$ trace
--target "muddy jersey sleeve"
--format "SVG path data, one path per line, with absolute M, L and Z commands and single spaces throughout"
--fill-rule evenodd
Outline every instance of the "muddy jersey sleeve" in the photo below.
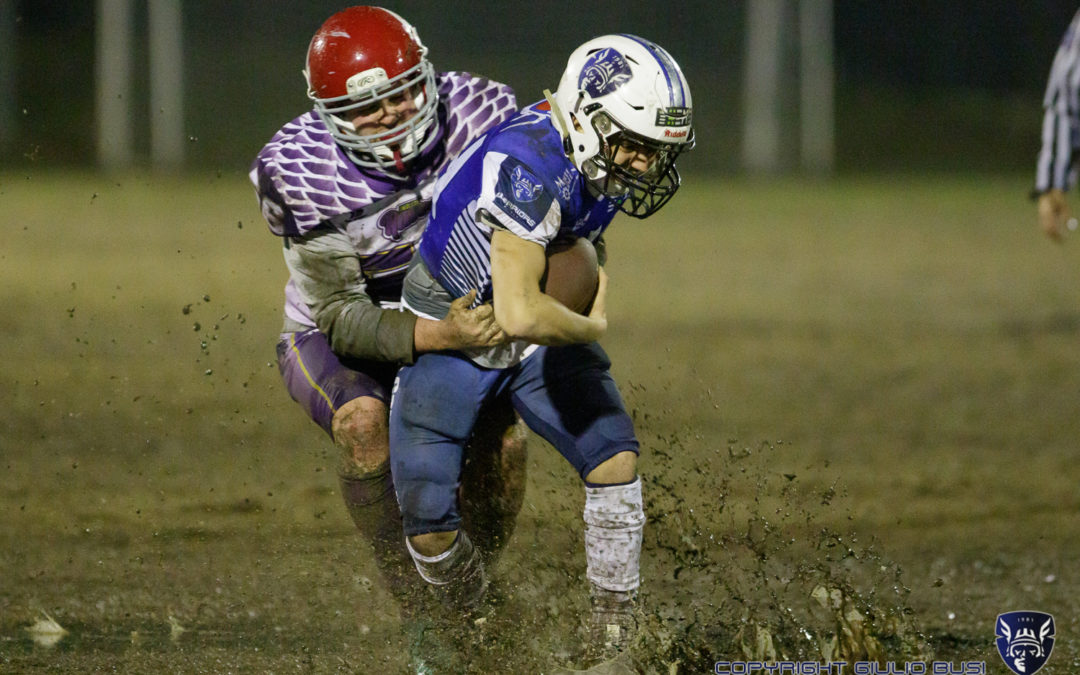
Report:
M 317 326 L 328 338 L 333 352 L 349 357 L 407 363 L 411 363 L 414 357 L 413 333 L 416 317 L 410 313 L 376 306 L 368 293 L 360 263 L 352 243 L 346 234 L 329 227 L 319 227 L 300 237 L 290 237 L 283 253 L 293 281 L 303 301 L 310 307 Z

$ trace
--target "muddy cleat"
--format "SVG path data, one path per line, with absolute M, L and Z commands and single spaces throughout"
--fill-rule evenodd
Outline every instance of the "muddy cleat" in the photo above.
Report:
M 608 661 L 622 653 L 627 652 L 636 635 L 637 629 L 636 604 L 633 598 L 627 594 L 608 591 L 594 588 L 592 596 L 592 609 L 589 622 L 588 655 L 592 661 Z

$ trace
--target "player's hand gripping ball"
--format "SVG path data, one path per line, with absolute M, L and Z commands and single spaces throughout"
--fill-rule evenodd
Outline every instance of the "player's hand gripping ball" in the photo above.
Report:
M 541 281 L 541 288 L 545 293 L 578 314 L 587 314 L 590 309 L 598 288 L 598 262 L 595 248 L 587 238 L 577 238 L 552 242 L 546 249 L 547 263 L 545 274 Z

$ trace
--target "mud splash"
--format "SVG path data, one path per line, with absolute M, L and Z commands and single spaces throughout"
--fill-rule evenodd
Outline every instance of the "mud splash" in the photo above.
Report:
M 695 458 L 692 470 L 671 461 L 656 462 L 648 480 L 647 511 L 651 520 L 644 555 L 650 576 L 642 594 L 648 618 L 636 656 L 648 672 L 711 672 L 717 660 L 848 661 L 925 660 L 931 657 L 929 645 L 908 605 L 901 569 L 887 558 L 875 540 L 863 541 L 859 533 L 838 531 L 833 523 L 845 521 L 842 488 L 836 481 L 824 487 L 804 481 L 781 466 L 791 466 L 790 448 L 779 442 L 747 447 L 731 440 L 725 449 L 703 449 L 700 437 L 670 437 L 660 455 Z

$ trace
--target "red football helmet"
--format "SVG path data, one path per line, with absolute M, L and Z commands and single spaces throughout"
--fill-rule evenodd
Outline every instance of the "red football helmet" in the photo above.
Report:
M 405 163 L 427 150 L 436 141 L 438 96 L 433 67 L 427 59 L 427 50 L 421 42 L 415 28 L 395 13 L 379 7 L 355 6 L 341 11 L 326 20 L 313 37 L 307 53 L 305 75 L 308 85 L 308 96 L 314 101 L 315 109 L 336 141 L 357 165 L 383 173 L 393 178 L 405 178 Z M 340 114 L 346 111 L 380 105 L 383 99 L 412 96 L 417 111 L 411 118 L 380 134 L 364 136 L 358 134 L 352 122 Z

